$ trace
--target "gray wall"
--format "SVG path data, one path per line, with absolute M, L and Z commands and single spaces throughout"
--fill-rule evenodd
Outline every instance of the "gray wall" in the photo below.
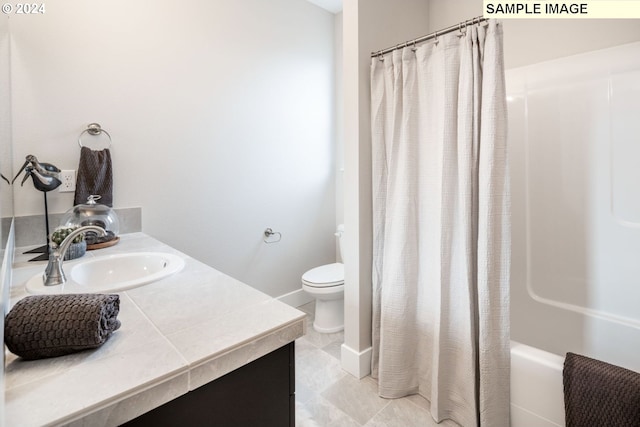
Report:
M 77 169 L 79 156 L 78 135 L 90 122 L 98 122 L 113 136 L 114 208 L 141 207 L 143 231 L 210 265 L 275 297 L 300 288 L 300 276 L 306 269 L 335 261 L 334 58 L 334 15 L 304 0 L 202 0 L 153 2 L 67 0 L 39 15 L 12 20 L 14 164 L 17 168 L 30 153 L 63 169 Z M 16 189 L 16 217 L 43 213 L 42 194 L 26 183 Z M 64 212 L 72 206 L 73 193 L 50 192 L 48 199 L 51 213 Z M 268 227 L 283 234 L 280 244 L 263 244 L 263 231 Z M 95 148 L 104 146 L 104 141 L 95 140 Z M 82 142 L 93 143 L 86 133 Z

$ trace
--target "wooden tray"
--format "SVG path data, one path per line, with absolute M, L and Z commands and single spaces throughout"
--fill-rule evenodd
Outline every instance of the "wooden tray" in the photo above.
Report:
M 121 237 L 117 236 L 115 238 L 111 240 L 106 242 L 93 244 L 91 245 L 87 245 L 87 250 L 95 250 L 110 247 L 115 245 L 119 242 L 120 238 Z

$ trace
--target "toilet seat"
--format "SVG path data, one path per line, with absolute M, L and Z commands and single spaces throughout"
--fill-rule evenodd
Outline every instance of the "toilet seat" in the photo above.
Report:
M 314 268 L 303 274 L 302 279 L 302 283 L 307 286 L 315 288 L 325 288 L 339 286 L 344 284 L 344 265 L 341 263 L 333 263 Z

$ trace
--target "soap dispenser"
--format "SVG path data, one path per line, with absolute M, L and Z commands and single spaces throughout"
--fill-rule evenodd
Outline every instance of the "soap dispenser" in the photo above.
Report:
M 77 227 L 89 225 L 99 226 L 105 230 L 106 234 L 101 237 L 93 232 L 86 232 L 85 235 L 88 250 L 97 249 L 114 245 L 119 241 L 119 222 L 116 212 L 110 207 L 96 202 L 102 197 L 99 195 L 90 195 L 86 203 L 75 206 L 66 212 L 62 218 L 61 225 L 67 227 Z

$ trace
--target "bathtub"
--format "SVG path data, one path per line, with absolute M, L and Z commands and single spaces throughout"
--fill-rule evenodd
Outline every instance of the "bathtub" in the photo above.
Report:
M 517 342 L 512 340 L 511 345 L 511 427 L 552 427 L 565 426 L 564 417 L 565 419 L 562 375 L 564 357 Z
M 640 133 L 640 123 L 632 112 L 640 109 L 638 86 L 640 79 L 640 41 L 507 70 L 508 134 L 512 204 L 511 317 L 512 358 L 511 397 L 512 427 L 564 426 L 562 371 L 565 353 L 572 352 L 640 372 L 640 311 L 637 306 L 640 299 L 640 204 L 637 189 L 640 173 L 637 163 L 640 151 L 636 136 Z

